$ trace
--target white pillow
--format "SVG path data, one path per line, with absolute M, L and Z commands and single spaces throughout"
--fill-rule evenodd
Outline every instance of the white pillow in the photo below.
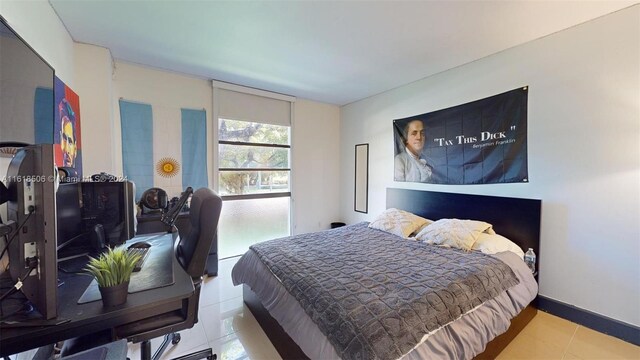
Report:
M 407 238 L 418 229 L 428 223 L 433 221 L 418 216 L 406 211 L 393 208 L 390 208 L 381 213 L 376 219 L 369 224 L 370 228 L 376 229 L 388 232 L 402 237 Z
M 472 247 L 472 250 L 477 250 L 483 253 L 488 254 L 493 254 L 506 251 L 510 251 L 516 254 L 521 258 L 524 258 L 524 253 L 522 249 L 516 244 L 511 241 L 505 237 L 498 234 L 493 234 L 481 233 Z
M 416 236 L 416 239 L 431 244 L 449 246 L 458 248 L 466 251 L 470 250 L 480 234 L 492 228 L 491 224 L 485 222 L 472 220 L 448 219 L 441 219 L 423 228 Z

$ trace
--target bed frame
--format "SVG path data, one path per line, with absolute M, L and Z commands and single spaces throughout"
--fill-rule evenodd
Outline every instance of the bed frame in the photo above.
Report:
M 539 250 L 541 207 L 541 200 L 464 194 L 424 191 L 388 188 L 387 193 L 387 208 L 398 208 L 432 220 L 447 218 L 469 219 L 485 221 L 493 225 L 493 229 L 499 234 L 505 236 L 518 245 L 526 252 L 528 248 L 533 248 L 536 254 L 540 254 Z M 539 269 L 538 264 L 535 269 Z
M 539 247 L 541 204 L 540 200 L 449 193 L 389 188 L 387 192 L 387 208 L 398 208 L 432 220 L 444 218 L 455 218 L 481 220 L 492 224 L 496 232 L 510 239 L 525 250 L 532 248 L 539 255 Z M 264 307 L 258 298 L 247 285 L 243 285 L 243 300 L 283 359 L 309 359 Z M 494 359 L 518 334 L 533 318 L 537 312 L 534 301 L 511 320 L 511 325 L 508 330 L 488 343 L 483 353 L 478 355 L 473 359 Z

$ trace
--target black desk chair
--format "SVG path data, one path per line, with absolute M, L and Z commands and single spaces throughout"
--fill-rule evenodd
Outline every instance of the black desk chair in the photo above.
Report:
M 183 305 L 183 309 L 120 326 L 114 329 L 115 337 L 119 339 L 126 339 L 131 342 L 141 343 L 141 356 L 142 360 L 159 359 L 169 343 L 177 344 L 180 340 L 180 336 L 177 331 L 192 328 L 198 320 L 197 316 L 202 279 L 205 271 L 207 257 L 211 244 L 215 237 L 222 205 L 222 200 L 216 193 L 207 188 L 200 188 L 192 195 L 190 213 L 191 230 L 189 234 L 179 240 L 175 245 L 174 250 L 177 260 L 184 269 L 192 278 L 195 290 L 194 294 Z M 179 359 L 217 359 L 211 348 L 193 353 Z M 151 339 L 156 338 L 165 335 L 163 343 L 157 351 L 151 357 Z M 74 349 L 73 352 L 81 350 L 85 349 Z

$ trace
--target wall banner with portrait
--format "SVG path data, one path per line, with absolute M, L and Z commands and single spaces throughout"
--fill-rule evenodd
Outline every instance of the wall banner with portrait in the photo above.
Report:
M 479 184 L 528 182 L 527 155 L 527 108 L 528 88 L 524 87 L 476 101 L 440 110 L 393 121 L 395 142 L 394 181 L 431 183 L 436 184 Z
M 56 75 L 54 85 L 54 104 L 55 108 L 54 115 L 54 137 L 55 160 L 56 166 L 72 168 L 76 170 L 78 177 L 82 177 L 82 162 L 81 125 L 79 101 L 79 96 L 65 84 Z

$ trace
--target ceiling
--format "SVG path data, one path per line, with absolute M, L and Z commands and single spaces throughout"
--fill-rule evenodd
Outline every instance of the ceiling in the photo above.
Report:
M 276 92 L 327 103 L 343 105 L 383 92 L 573 26 L 632 5 L 634 1 L 389 1 L 154 1 L 48 0 L 75 41 L 109 48 L 115 59 Z

